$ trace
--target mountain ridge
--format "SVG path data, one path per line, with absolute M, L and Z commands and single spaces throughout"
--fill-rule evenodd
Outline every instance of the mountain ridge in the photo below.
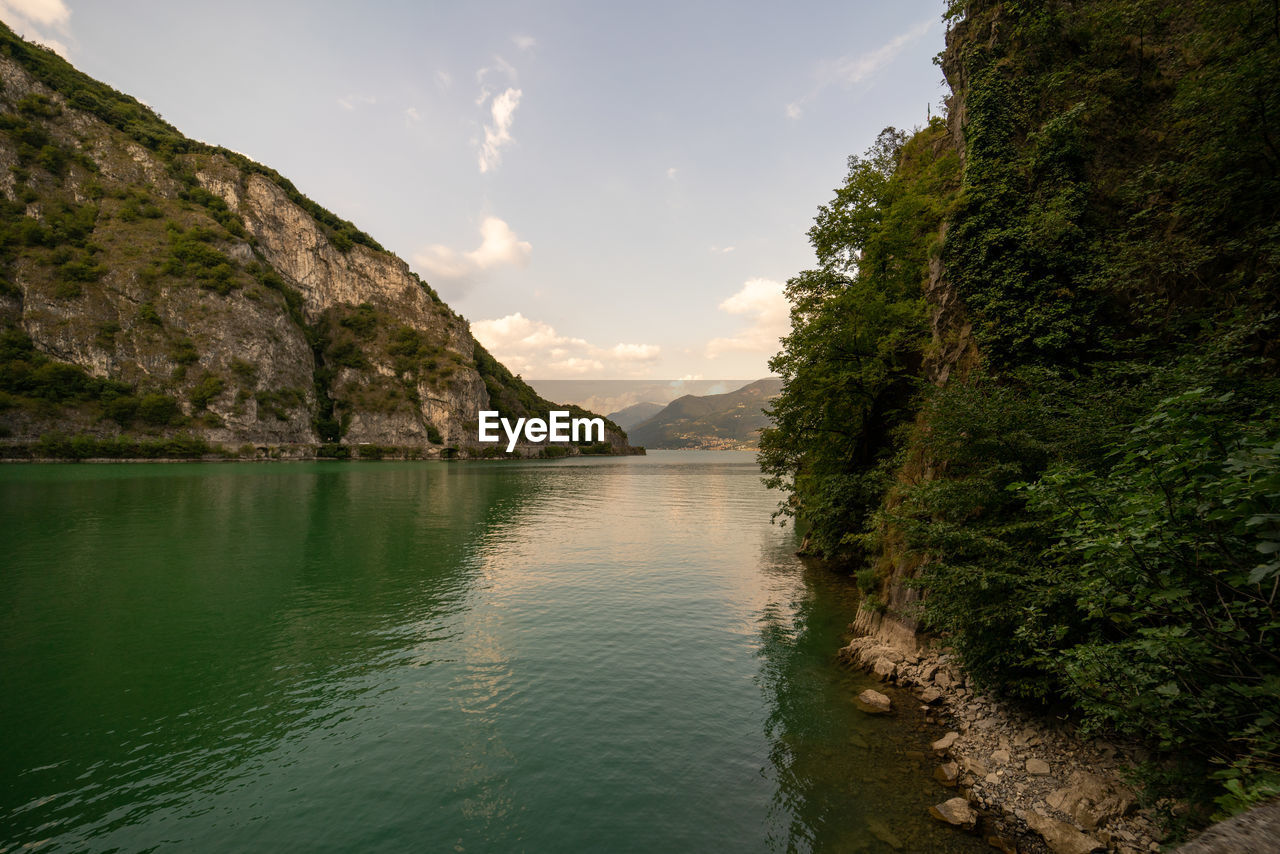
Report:
M 674 400 L 659 412 L 632 428 L 630 432 L 637 442 L 649 447 L 667 449 L 751 449 L 757 447 L 760 431 L 771 423 L 763 407 L 782 390 L 782 380 L 773 376 L 753 381 L 729 392 L 709 395 L 685 395 Z
M 7 456 L 190 456 L 212 451 L 239 456 L 286 456 L 380 454 L 419 457 L 495 455 L 495 449 L 476 442 L 477 411 L 490 408 L 515 417 L 542 415 L 554 407 L 585 415 L 577 406 L 556 407 L 490 356 L 470 334 L 469 326 L 427 283 L 365 233 L 308 199 L 277 172 L 229 150 L 188 139 L 147 107 L 80 72 L 51 52 L 0 28 L 0 331 L 0 439 Z M 519 456 L 631 451 L 623 431 L 610 422 L 606 444 L 577 446 L 521 445 Z
M 608 415 L 610 419 L 625 429 L 630 430 L 657 414 L 665 408 L 665 404 L 649 401 L 643 401 L 623 408 Z

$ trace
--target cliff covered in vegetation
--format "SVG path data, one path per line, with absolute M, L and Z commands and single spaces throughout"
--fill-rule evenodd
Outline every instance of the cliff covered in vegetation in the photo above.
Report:
M 382 455 L 428 457 L 495 452 L 476 444 L 478 410 L 495 409 L 513 418 L 545 413 L 554 406 L 499 364 L 471 336 L 468 325 L 400 260 L 358 229 L 312 202 L 279 174 L 231 151 L 188 140 L 143 105 L 80 73 L 51 52 L 23 41 L 0 24 L 0 451 L 7 456 L 197 456 L 213 451 L 241 456 Z M 572 446 L 522 446 L 520 454 L 627 451 L 626 435 L 611 424 L 607 443 Z
M 1150 788 L 1230 813 L 1280 792 L 1280 600 L 1280 218 L 1280 19 L 1272 2 L 1038 2 L 951 3 L 942 67 L 952 88 L 947 117 L 911 134 L 887 129 L 865 156 L 851 158 L 849 174 L 810 231 L 818 265 L 788 282 L 794 328 L 771 367 L 786 380 L 760 451 L 769 481 L 788 493 L 778 512 L 798 517 L 810 552 L 850 566 L 867 594 L 858 623 L 887 635 L 926 632 L 946 638 L 977 685 L 1012 701 L 1070 715 L 1087 730 L 1135 738 L 1151 746 Z

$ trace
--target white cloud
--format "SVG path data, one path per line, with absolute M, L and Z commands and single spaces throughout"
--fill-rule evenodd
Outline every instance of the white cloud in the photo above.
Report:
M 350 111 L 354 111 L 357 107 L 362 106 L 373 105 L 377 103 L 376 96 L 349 94 L 337 99 L 337 103 L 344 109 Z
M 475 76 L 477 81 L 480 85 L 480 92 L 474 102 L 477 107 L 481 107 L 490 99 L 494 92 L 494 88 L 486 79 L 495 75 L 504 76 L 509 84 L 516 84 L 518 76 L 516 69 L 501 56 L 495 56 L 492 64 L 478 69 Z
M 493 64 L 478 69 L 476 73 L 476 80 L 483 84 L 486 78 L 491 75 L 498 74 L 505 75 L 508 80 L 513 83 L 516 82 L 518 76 L 515 68 L 501 56 L 495 56 L 493 59 Z
M 0 0 L 0 12 L 7 18 L 17 17 L 37 26 L 47 27 L 51 26 L 64 31 L 69 23 L 70 11 L 62 0 Z
M 659 359 L 661 350 L 657 345 L 620 343 L 608 348 L 596 346 L 584 339 L 561 335 L 548 323 L 527 318 L 519 312 L 498 319 L 477 321 L 471 325 L 473 335 L 501 362 L 511 370 L 522 375 L 543 378 L 567 378 L 607 374 L 635 374 Z
M 714 246 L 710 246 L 709 251 L 714 254 L 725 254 L 732 253 L 737 248 L 734 246 L 728 246 L 724 247 Z
M 467 278 L 492 268 L 506 265 L 523 267 L 527 262 L 533 248 L 529 242 L 520 240 L 506 222 L 496 217 L 485 217 L 480 227 L 481 243 L 476 249 L 463 254 L 439 244 L 429 246 L 414 255 L 414 262 L 431 275 L 450 279 Z
M 660 353 L 660 349 L 657 345 L 639 344 L 628 344 L 620 343 L 611 348 L 609 352 L 617 360 L 628 362 L 650 362 L 656 360 Z
M 560 361 L 552 362 L 544 369 L 552 375 L 571 375 L 582 376 L 588 374 L 598 374 L 604 371 L 604 364 L 598 360 L 586 358 L 570 357 Z M 532 374 L 537 370 L 532 368 L 528 372 Z
M 495 217 L 487 217 L 481 225 L 482 243 L 479 248 L 467 254 L 468 258 L 481 270 L 500 265 L 511 264 L 522 266 L 526 263 L 532 248 L 530 243 L 518 240 L 517 236 L 504 221 Z
M 827 64 L 823 75 L 847 86 L 855 85 L 861 82 L 894 59 L 906 45 L 929 32 L 938 22 L 936 18 L 929 18 L 919 23 L 911 29 L 897 36 L 873 52 L 856 57 L 843 57 Z
M 404 113 L 406 121 L 406 125 L 410 125 L 421 122 L 422 118 L 415 107 L 411 106 L 405 109 Z
M 47 47 L 64 58 L 68 58 L 68 47 L 64 42 L 46 34 L 45 30 L 50 28 L 65 35 L 69 35 L 70 11 L 62 0 L 0 0 L 0 17 L 10 24 L 13 30 L 28 41 Z
M 526 51 L 531 49 L 536 46 L 536 41 L 534 37 L 526 35 L 517 35 L 512 38 L 513 43 L 521 50 Z
M 451 87 L 453 79 L 451 73 L 445 70 L 437 70 L 435 77 L 437 87 L 443 91 L 447 90 Z
M 742 352 L 772 355 L 779 350 L 779 339 L 790 331 L 790 309 L 782 283 L 760 278 L 754 278 L 747 281 L 740 290 L 719 304 L 719 309 L 727 313 L 745 317 L 749 323 L 730 338 L 714 338 L 706 345 L 706 356 L 713 359 L 727 352 Z
M 785 111 L 788 118 L 797 119 L 802 115 L 805 106 L 817 97 L 822 90 L 831 85 L 838 85 L 847 88 L 860 84 L 887 65 L 911 42 L 923 36 L 938 24 L 937 18 L 929 18 L 895 37 L 880 47 L 868 53 L 825 61 L 819 65 L 816 73 L 817 83 L 809 94 L 786 106 Z
M 678 171 L 677 167 L 671 167 L 666 170 L 666 174 L 669 179 L 675 179 Z
M 484 141 L 481 147 L 478 160 L 480 172 L 485 173 L 495 169 L 501 161 L 501 150 L 515 141 L 510 132 L 515 110 L 518 106 L 523 92 L 519 89 L 509 88 L 493 99 L 490 109 L 493 124 L 486 125 L 484 129 Z

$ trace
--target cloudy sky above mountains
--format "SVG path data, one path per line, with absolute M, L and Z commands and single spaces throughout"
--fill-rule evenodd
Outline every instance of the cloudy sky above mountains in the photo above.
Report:
M 846 171 L 846 157 L 864 151 L 884 126 L 920 126 L 946 93 L 931 59 L 944 46 L 941 2 L 752 3 L 748 2 L 373 2 L 364 4 L 225 0 L 216 4 L 159 0 L 0 0 L 0 18 L 26 37 L 50 45 L 84 71 L 144 101 L 187 135 L 243 152 L 285 174 L 305 193 L 374 236 L 432 283 L 499 359 L 528 378 L 755 378 L 767 374 L 767 362 L 788 326 L 783 282 L 813 263 L 805 232 Z

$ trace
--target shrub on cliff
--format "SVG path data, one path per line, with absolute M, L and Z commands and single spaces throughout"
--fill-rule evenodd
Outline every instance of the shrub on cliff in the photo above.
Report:
M 1280 661 L 1274 641 L 1280 625 L 1280 412 L 1280 379 L 1257 371 L 1250 345 L 1274 333 L 1275 318 L 1237 327 L 1213 353 L 1192 355 L 1164 368 L 1129 362 L 1081 375 L 1026 370 L 997 382 L 981 376 L 939 390 L 931 399 L 918 445 L 944 475 L 911 486 L 889 516 L 926 562 L 917 583 L 927 591 L 924 616 L 933 630 L 947 633 L 978 683 L 1003 694 L 1076 712 L 1088 726 L 1148 740 L 1183 764 L 1179 784 L 1196 788 L 1211 771 L 1232 785 L 1223 802 L 1232 809 L 1280 790 L 1280 747 L 1274 710 L 1280 706 Z

